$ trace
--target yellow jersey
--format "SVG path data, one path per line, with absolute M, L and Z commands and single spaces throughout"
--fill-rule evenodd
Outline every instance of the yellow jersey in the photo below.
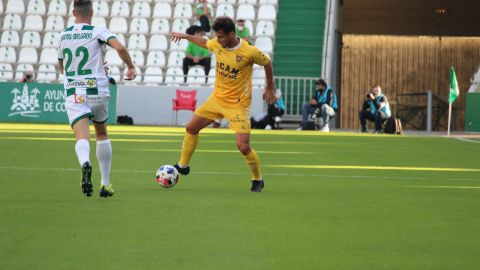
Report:
M 218 100 L 225 105 L 233 107 L 246 107 L 251 105 L 253 64 L 257 64 L 263 66 L 267 65 L 271 61 L 268 57 L 256 47 L 240 39 L 240 43 L 235 48 L 223 48 L 216 37 L 207 41 L 206 47 L 216 55 L 216 75 L 213 95 Z

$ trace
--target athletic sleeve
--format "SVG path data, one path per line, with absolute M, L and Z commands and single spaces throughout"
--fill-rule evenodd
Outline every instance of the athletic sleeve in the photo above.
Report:
M 108 41 L 113 38 L 115 38 L 117 37 L 106 28 L 104 27 L 98 27 L 98 36 L 97 38 L 100 42 L 108 45 Z
M 269 57 L 257 48 L 256 47 L 252 47 L 254 48 L 253 53 L 253 63 L 263 66 L 264 66 L 271 62 L 270 61 Z
M 217 38 L 213 38 L 213 39 L 208 40 L 206 44 L 207 49 L 211 51 L 214 51 L 215 47 L 218 43 Z

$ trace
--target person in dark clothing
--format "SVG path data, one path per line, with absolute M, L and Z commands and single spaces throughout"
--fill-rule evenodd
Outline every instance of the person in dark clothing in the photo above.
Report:
M 211 65 L 211 59 L 210 54 L 208 50 L 197 45 L 192 42 L 189 42 L 186 51 L 186 55 L 183 61 L 183 69 L 184 75 L 187 75 L 190 67 L 196 65 L 200 65 L 204 67 L 205 75 L 206 77 L 210 71 Z M 187 34 L 188 34 L 193 32 L 195 36 L 202 37 L 204 33 L 201 27 L 197 26 L 192 26 L 187 29 Z M 187 82 L 187 77 L 185 77 L 183 82 Z
M 374 85 L 369 93 L 367 94 L 362 106 L 362 109 L 359 113 L 360 122 L 361 126 L 361 132 L 364 133 L 368 132 L 366 125 L 366 120 L 371 120 L 369 121 L 375 122 L 375 129 L 374 133 L 382 133 L 382 125 L 384 121 L 390 118 L 391 114 L 390 107 L 386 96 L 381 93 L 381 89 L 380 85 Z

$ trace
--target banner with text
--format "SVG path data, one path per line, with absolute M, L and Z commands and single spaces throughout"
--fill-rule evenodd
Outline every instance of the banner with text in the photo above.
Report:
M 27 122 L 50 123 L 68 123 L 68 119 L 65 107 L 65 93 L 63 84 L 16 83 L 0 83 L 0 122 Z M 117 91 L 116 86 L 110 86 L 109 118 L 108 124 L 116 123 L 116 103 Z

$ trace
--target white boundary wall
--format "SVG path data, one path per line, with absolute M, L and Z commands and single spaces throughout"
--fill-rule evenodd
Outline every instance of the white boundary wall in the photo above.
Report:
M 117 116 L 126 115 L 132 117 L 135 125 L 160 125 L 165 126 L 173 125 L 172 99 L 176 96 L 176 89 L 187 90 L 197 90 L 197 107 L 203 103 L 213 91 L 213 87 L 192 87 L 187 86 L 183 87 L 167 86 L 147 86 L 125 85 L 118 85 L 117 102 Z M 252 88 L 252 116 L 256 116 L 265 112 L 265 106 L 262 98 L 263 88 Z M 177 125 L 182 126 L 186 125 L 192 116 L 192 111 L 179 111 L 178 116 Z

